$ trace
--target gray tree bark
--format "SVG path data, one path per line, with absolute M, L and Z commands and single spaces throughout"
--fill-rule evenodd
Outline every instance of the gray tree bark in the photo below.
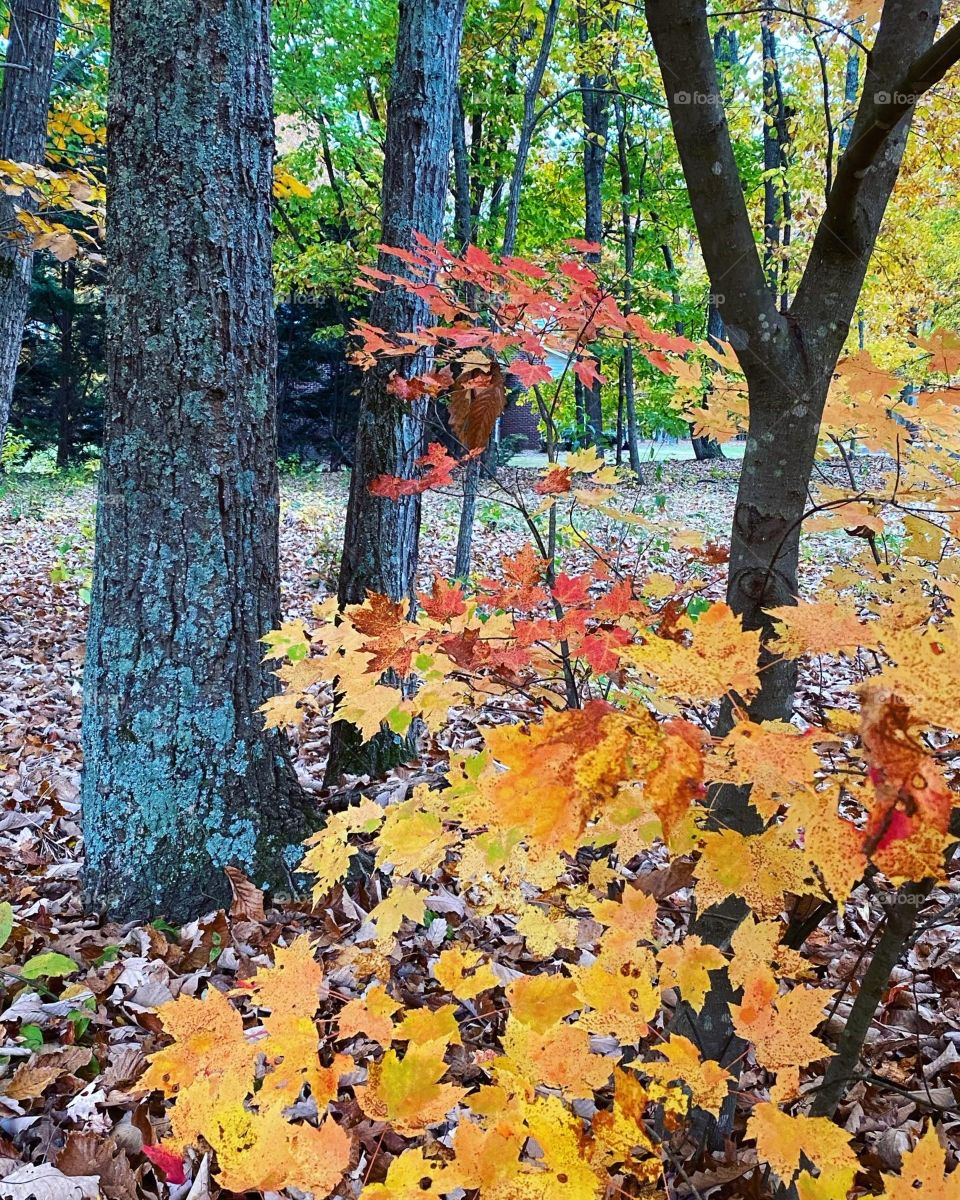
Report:
M 268 0 L 234 0 L 199 6 L 191 0 L 114 0 L 108 116 L 108 391 L 83 712 L 83 809 L 89 902 L 119 919 L 142 919 L 161 914 L 180 921 L 225 903 L 229 893 L 222 868 L 234 864 L 262 887 L 285 882 L 306 830 L 305 804 L 279 733 L 265 730 L 258 707 L 276 691 L 259 639 L 279 623 L 278 506 L 274 396 L 276 350 L 271 269 L 273 141 Z
M 382 245 L 410 249 L 415 232 L 434 242 L 442 237 L 465 0 L 401 0 L 396 58 L 389 100 L 383 185 Z M 413 478 L 416 460 L 424 451 L 426 405 L 397 397 L 387 387 L 394 369 L 410 377 L 425 371 L 430 358 L 423 352 L 401 361 L 394 359 L 370 369 L 364 380 L 338 590 L 339 605 L 362 603 L 369 590 L 414 602 L 421 510 L 419 495 L 394 500 L 372 496 L 368 487 L 380 475 Z M 333 728 L 326 780 L 336 782 L 345 771 L 377 773 L 400 761 L 409 749 L 404 741 L 386 733 L 365 747 L 354 728 L 338 721 Z M 370 323 L 393 332 L 411 330 L 432 322 L 426 303 L 400 286 L 391 286 L 373 298 Z M 406 274 L 405 263 L 383 251 L 378 266 L 387 273 Z
M 603 189 L 607 152 L 611 97 L 608 78 L 602 73 L 581 72 L 580 79 L 584 131 L 583 170 L 585 209 L 584 236 L 588 242 L 601 243 L 603 236 Z M 584 402 L 588 440 L 598 446 L 603 435 L 602 384 L 584 385 Z M 578 5 L 578 39 L 581 47 L 588 46 L 590 39 L 589 20 L 585 9 Z M 586 261 L 596 264 L 601 260 L 598 252 L 585 255 Z
M 7 56 L 0 74 L 0 159 L 41 166 L 45 155 L 47 123 L 58 22 L 59 0 L 9 0 L 9 34 Z M 6 433 L 29 302 L 33 260 L 32 244 L 16 218 L 17 208 L 34 211 L 36 206 L 27 195 L 15 199 L 0 193 L 0 450 Z

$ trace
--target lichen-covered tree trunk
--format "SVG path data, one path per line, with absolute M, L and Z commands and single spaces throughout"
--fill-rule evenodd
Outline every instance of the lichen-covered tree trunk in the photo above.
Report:
M 389 97 L 382 198 L 382 245 L 410 249 L 415 232 L 434 242 L 442 237 L 465 0 L 401 0 L 395 64 Z M 380 475 L 413 478 L 416 460 L 424 451 L 425 404 L 399 398 L 388 386 L 394 369 L 409 377 L 426 370 L 429 360 L 423 352 L 403 361 L 393 360 L 370 369 L 364 379 L 338 589 L 340 606 L 363 602 L 369 590 L 400 600 L 414 598 L 419 542 L 421 506 L 418 494 L 395 501 L 370 495 L 370 484 Z M 407 750 L 403 740 L 386 733 L 366 748 L 354 728 L 338 721 L 333 727 L 326 779 L 333 784 L 345 771 L 379 773 L 403 758 Z M 411 331 L 432 322 L 426 303 L 404 288 L 393 285 L 377 295 L 371 304 L 370 323 L 391 331 Z M 406 274 L 405 263 L 383 251 L 378 266 L 387 273 Z
M 89 902 L 115 916 L 188 918 L 222 903 L 227 893 L 223 867 L 235 864 L 262 886 L 283 883 L 305 825 L 303 801 L 280 736 L 265 732 L 258 707 L 275 690 L 258 640 L 279 621 L 278 504 L 274 410 L 275 336 L 271 271 L 271 201 L 273 153 L 268 0 L 228 0 L 199 6 L 191 0 L 114 0 L 108 123 L 108 395 L 85 683 L 83 808 Z
M 37 165 L 44 161 L 47 122 L 58 21 L 59 0 L 9 0 L 7 56 L 0 74 L 0 160 Z M 28 194 L 15 199 L 0 193 L 0 449 L 6 433 L 29 301 L 33 258 L 31 245 L 16 217 L 17 207 L 28 210 L 34 207 Z

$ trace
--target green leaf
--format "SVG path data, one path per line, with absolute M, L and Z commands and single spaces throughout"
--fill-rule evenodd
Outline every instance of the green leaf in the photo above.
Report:
M 40 1026 L 33 1024 L 26 1024 L 21 1027 L 19 1035 L 27 1047 L 34 1052 L 38 1052 L 43 1047 L 44 1041 L 43 1032 Z
M 4 945 L 8 939 L 12 931 L 14 920 L 14 916 L 12 906 L 8 901 L 0 902 L 0 948 Z
M 29 980 L 44 978 L 64 977 L 77 972 L 80 968 L 76 962 L 67 956 L 54 952 L 49 952 L 32 957 L 25 963 L 20 973 L 21 978 Z

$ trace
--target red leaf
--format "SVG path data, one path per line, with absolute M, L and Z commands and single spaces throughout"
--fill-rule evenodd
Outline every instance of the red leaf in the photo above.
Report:
M 143 1154 L 162 1172 L 167 1183 L 177 1185 L 186 1183 L 186 1177 L 184 1171 L 184 1159 L 179 1155 L 161 1145 L 143 1145 Z

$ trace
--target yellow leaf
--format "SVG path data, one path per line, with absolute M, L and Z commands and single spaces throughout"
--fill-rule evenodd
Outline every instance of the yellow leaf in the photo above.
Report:
M 574 979 L 555 974 L 541 974 L 520 977 L 511 982 L 506 990 L 512 1013 L 517 1020 L 539 1033 L 545 1033 L 582 1005 Z
M 747 1136 L 756 1139 L 758 1158 L 761 1164 L 768 1163 L 784 1184 L 789 1184 L 800 1169 L 802 1156 L 809 1160 L 819 1171 L 817 1182 L 825 1196 L 844 1197 L 850 1190 L 859 1167 L 857 1157 L 851 1148 L 849 1135 L 830 1119 L 783 1114 L 773 1103 L 763 1102 L 755 1106 L 747 1126 Z
M 956 1200 L 960 1174 L 956 1170 L 948 1177 L 946 1171 L 946 1155 L 932 1122 L 915 1147 L 904 1154 L 899 1175 L 884 1174 L 885 1200 L 916 1200 L 919 1196 L 924 1200 Z
M 701 941 L 697 935 L 689 935 L 681 942 L 666 946 L 659 954 L 661 988 L 674 987 L 679 989 L 682 999 L 698 1012 L 711 986 L 709 972 L 721 969 L 726 966 L 726 959 L 718 949 Z
M 499 986 L 499 981 L 491 968 L 477 951 L 452 946 L 443 950 L 433 968 L 433 976 L 443 988 L 460 1000 L 472 999 L 484 991 Z
M 404 919 L 408 919 L 417 924 L 422 923 L 426 907 L 425 894 L 413 888 L 398 884 L 368 915 L 376 927 L 378 944 L 382 944 L 391 940 L 399 930 Z
M 438 1082 L 448 1069 L 443 1057 L 443 1046 L 434 1041 L 421 1045 L 412 1042 L 402 1060 L 390 1049 L 379 1063 L 371 1063 L 368 1068 L 368 1083 L 355 1088 L 357 1099 L 362 1109 L 371 1119 L 389 1122 L 397 1133 L 410 1136 L 421 1133 L 426 1127 L 444 1120 L 448 1112 L 455 1107 L 464 1094 L 463 1089 Z
M 674 1034 L 661 1044 L 656 1045 L 655 1052 L 667 1058 L 665 1063 L 655 1061 L 631 1064 L 663 1085 L 680 1084 L 688 1089 L 693 1105 L 717 1115 L 729 1092 L 729 1084 L 734 1078 L 717 1060 L 703 1060 L 695 1045 L 685 1037 Z

